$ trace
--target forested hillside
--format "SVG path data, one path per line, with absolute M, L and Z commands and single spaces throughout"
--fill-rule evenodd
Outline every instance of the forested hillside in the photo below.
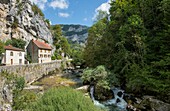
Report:
M 168 0 L 117 0 L 111 2 L 110 14 L 104 18 L 100 18 L 89 30 L 88 34 L 89 33 L 84 54 L 84 56 L 87 66 L 91 67 L 95 67 L 99 65 L 104 65 L 108 69 L 112 71 L 113 77 L 117 77 L 119 80 L 119 85 L 128 92 L 132 92 L 138 95 L 142 95 L 146 94 L 154 96 L 163 100 L 163 101 L 170 102 L 170 39 L 170 1 Z
M 52 59 L 60 59 L 62 58 L 61 55 L 64 54 L 64 56 L 67 56 L 73 59 L 72 64 L 76 66 L 76 65 L 80 65 L 84 63 L 84 61 L 82 55 L 82 51 L 84 47 L 80 43 L 84 44 L 87 37 L 88 36 L 84 37 L 83 38 L 83 34 L 82 36 L 81 34 L 86 33 L 87 35 L 87 27 L 79 25 L 55 25 L 51 26 L 51 31 L 53 35 L 54 38 L 53 39 L 54 42 L 53 43 L 56 49 L 55 53 L 54 51 L 54 57 L 53 55 Z M 75 35 L 73 34 L 76 34 L 75 39 L 76 37 L 76 41 L 73 41 L 71 37 Z M 70 35 L 67 33 L 69 33 L 72 32 L 72 34 Z M 67 34 L 68 34 L 66 38 L 66 34 L 65 36 L 66 33 Z M 81 35 L 77 35 L 78 33 Z M 65 34 L 62 34 L 64 33 L 65 33 Z

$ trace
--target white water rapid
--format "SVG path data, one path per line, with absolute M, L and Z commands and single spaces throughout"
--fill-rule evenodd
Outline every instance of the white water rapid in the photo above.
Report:
M 103 108 L 106 108 L 108 106 L 114 105 L 118 107 L 120 109 L 122 110 L 120 111 L 126 111 L 127 104 L 125 100 L 123 99 L 124 93 L 124 91 L 120 89 L 116 88 L 112 89 L 114 96 L 114 98 L 110 100 L 105 101 L 107 102 L 100 103 L 99 101 L 95 100 L 94 95 L 94 86 L 91 86 L 90 89 L 90 94 L 91 98 L 96 106 Z M 111 111 L 113 110 L 108 110 Z
M 127 105 L 126 101 L 123 99 L 124 93 L 124 91 L 120 89 L 116 88 L 112 89 L 112 90 L 114 94 L 114 98 L 105 102 L 105 105 L 112 105 L 113 104 L 122 109 L 126 109 Z M 117 94 L 120 93 L 120 95 Z M 119 96 L 120 96 L 120 97 L 119 98 Z

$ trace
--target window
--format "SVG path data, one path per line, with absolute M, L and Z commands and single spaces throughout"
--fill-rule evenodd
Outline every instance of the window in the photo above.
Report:
M 44 50 L 45 52 L 46 54 L 46 50 Z
M 47 55 L 45 53 L 44 58 L 47 58 Z
M 19 64 L 22 64 L 22 59 L 19 59 Z
M 40 58 L 43 58 L 43 56 L 44 55 L 40 54 Z
M 48 53 L 50 53 L 50 50 L 48 50 Z
M 40 49 L 40 52 L 42 52 L 42 49 Z
M 50 58 L 50 55 L 48 55 L 48 58 Z
M 19 56 L 22 56 L 22 53 L 20 51 Z
M 11 59 L 11 66 L 13 63 L 13 59 Z
M 13 52 L 10 52 L 10 56 L 13 56 Z

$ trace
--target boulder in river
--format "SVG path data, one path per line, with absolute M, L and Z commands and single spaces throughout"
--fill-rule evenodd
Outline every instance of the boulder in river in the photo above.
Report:
M 156 99 L 152 96 L 144 96 L 143 99 L 140 104 L 137 105 L 137 108 L 141 110 L 154 111 L 170 111 L 170 104 L 164 102 Z

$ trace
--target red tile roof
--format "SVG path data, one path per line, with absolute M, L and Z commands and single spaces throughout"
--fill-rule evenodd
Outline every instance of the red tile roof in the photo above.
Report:
M 41 42 L 37 40 L 33 40 L 33 42 L 38 48 L 43 49 L 47 49 L 51 50 L 52 49 L 50 45 L 44 42 Z
M 17 48 L 10 45 L 7 46 L 4 46 L 4 49 L 7 50 L 8 50 L 21 51 L 23 51 L 23 49 Z

